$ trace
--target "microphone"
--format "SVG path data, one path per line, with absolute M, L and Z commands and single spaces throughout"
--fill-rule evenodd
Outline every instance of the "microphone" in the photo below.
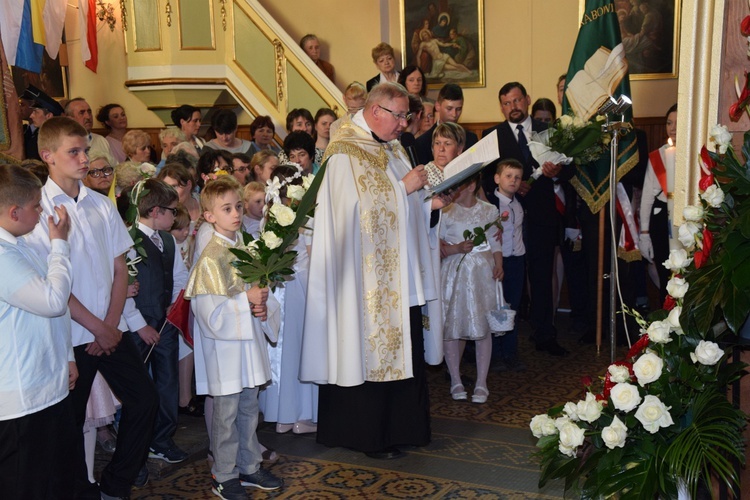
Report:
M 405 148 L 406 151 L 413 168 L 417 166 L 419 164 L 414 146 L 410 145 Z

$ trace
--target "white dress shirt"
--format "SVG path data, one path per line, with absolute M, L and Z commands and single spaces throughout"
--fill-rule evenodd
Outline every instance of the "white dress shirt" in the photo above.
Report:
M 506 196 L 496 189 L 494 194 L 498 199 L 498 208 L 501 215 L 505 212 L 508 212 L 508 219 L 500 224 L 503 228 L 502 247 L 502 252 L 504 257 L 525 255 L 525 247 L 523 241 L 522 227 L 523 221 L 523 209 L 516 197 L 510 198 Z
M 96 317 L 103 320 L 107 314 L 110 303 L 114 272 L 114 260 L 123 255 L 134 245 L 111 199 L 87 188 L 79 180 L 79 192 L 77 200 L 67 195 L 50 177 L 42 190 L 41 203 L 43 210 L 40 223 L 24 239 L 40 256 L 47 257 L 51 251 L 46 221 L 48 216 L 55 214 L 53 206 L 65 206 L 70 220 L 70 231 L 68 237 L 73 274 L 72 294 Z M 93 334 L 73 320 L 71 330 L 73 346 L 88 344 L 95 340 Z
M 175 239 L 175 256 L 173 264 L 173 279 L 172 302 L 173 304 L 181 290 L 185 288 L 188 276 L 188 271 L 180 254 Z M 123 317 L 127 326 L 128 331 L 135 332 L 148 325 L 147 323 L 137 308 L 134 298 L 130 297 L 126 299 L 123 311 Z M 141 231 L 149 238 L 154 234 L 155 230 L 139 222 L 137 228 Z M 128 252 L 128 256 L 132 259 L 136 257 L 136 251 L 132 249 Z M 169 237 L 174 238 L 171 234 Z
M 57 239 L 53 240 L 47 263 L 22 241 L 0 227 L 0 269 L 3 275 L 0 286 L 0 421 L 13 419 L 40 411 L 61 401 L 68 395 L 68 361 L 74 361 L 70 332 L 71 323 L 68 307 L 72 276 L 68 242 Z

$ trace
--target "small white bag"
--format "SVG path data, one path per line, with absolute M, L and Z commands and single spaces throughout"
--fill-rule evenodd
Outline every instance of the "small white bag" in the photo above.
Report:
M 501 281 L 496 281 L 496 293 L 498 309 L 487 312 L 486 315 L 491 333 L 495 336 L 501 336 L 513 330 L 516 311 L 512 310 L 509 305 L 505 302 L 504 297 L 502 283 Z

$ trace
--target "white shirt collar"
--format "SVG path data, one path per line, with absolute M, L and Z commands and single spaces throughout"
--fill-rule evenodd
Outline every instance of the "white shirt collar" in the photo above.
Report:
M 518 125 L 522 125 L 524 130 L 524 133 L 529 134 L 531 134 L 532 130 L 532 120 L 530 115 L 527 115 L 523 122 L 517 124 L 513 122 L 512 126 L 513 130 L 517 133 L 517 129 Z
M 5 229 L 1 227 L 0 228 L 0 239 L 7 241 L 7 242 L 15 245 L 19 242 L 18 238 L 14 236 Z
M 235 240 L 233 240 L 214 230 L 214 234 L 220 238 L 232 244 L 232 246 L 235 246 L 240 239 L 240 237 L 239 233 L 235 233 Z
M 44 189 L 50 199 L 53 200 L 59 196 L 63 196 L 67 199 L 72 201 L 74 199 L 63 191 L 61 187 L 54 182 L 51 177 L 49 177 L 44 187 Z M 78 183 L 79 187 L 79 192 L 77 197 L 77 201 L 79 202 L 88 195 L 88 189 L 79 179 Z
M 497 198 L 504 204 L 510 204 L 513 200 L 514 199 L 506 196 L 497 189 L 496 189 L 494 193 Z
M 156 230 L 150 227 L 139 221 L 138 224 L 138 229 L 141 231 L 149 238 L 156 232 Z

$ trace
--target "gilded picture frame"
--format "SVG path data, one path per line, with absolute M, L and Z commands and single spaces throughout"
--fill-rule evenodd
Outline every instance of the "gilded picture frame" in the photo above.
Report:
M 438 89 L 446 83 L 456 83 L 463 87 L 485 87 L 484 26 L 483 0 L 400 0 L 402 44 L 402 68 L 411 65 L 418 65 L 425 74 L 429 88 Z
M 649 80 L 677 78 L 679 57 L 680 21 L 681 0 L 612 0 L 619 20 L 622 41 L 629 67 L 630 80 Z M 579 18 L 582 19 L 585 14 L 585 0 L 579 0 Z

